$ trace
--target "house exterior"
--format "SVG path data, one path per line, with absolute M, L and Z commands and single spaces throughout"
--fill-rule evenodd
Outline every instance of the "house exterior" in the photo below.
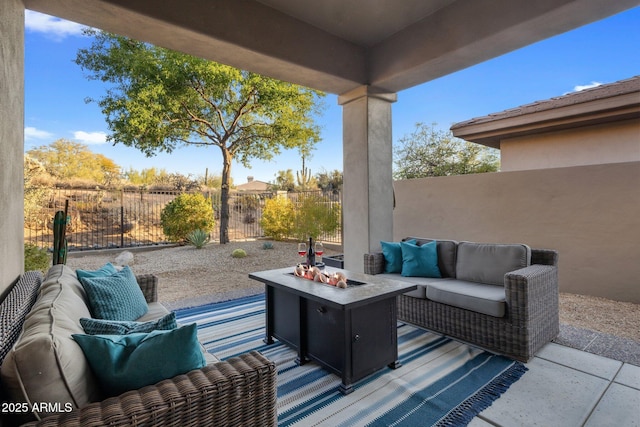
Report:
M 269 183 L 263 181 L 255 180 L 253 176 L 249 176 L 246 183 L 235 186 L 235 189 L 240 192 L 252 192 L 263 193 L 269 191 L 270 185 Z
M 640 75 L 628 79 L 541 101 L 457 123 L 451 127 L 454 136 L 501 150 L 501 171 L 542 169 L 640 161 Z

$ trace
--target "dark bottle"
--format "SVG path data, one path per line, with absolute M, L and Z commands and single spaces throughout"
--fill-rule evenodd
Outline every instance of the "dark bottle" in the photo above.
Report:
M 315 251 L 312 237 L 310 237 L 309 240 L 309 245 L 307 253 L 307 259 L 306 259 L 308 268 L 316 265 L 315 256 Z

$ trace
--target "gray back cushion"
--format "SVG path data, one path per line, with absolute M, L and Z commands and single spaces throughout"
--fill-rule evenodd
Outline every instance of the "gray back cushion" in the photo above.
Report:
M 488 244 L 482 243 L 460 242 L 458 246 L 457 254 L 456 275 L 458 279 L 474 282 L 497 285 L 504 285 L 504 275 L 509 272 L 529 266 L 531 258 L 531 250 L 529 246 L 522 244 Z
M 440 240 L 423 238 L 413 237 L 408 237 L 402 240 L 404 241 L 414 239 L 416 240 L 419 246 L 426 243 L 436 240 L 436 244 L 438 259 L 438 265 L 442 278 L 456 278 L 456 266 L 457 242 L 452 240 Z

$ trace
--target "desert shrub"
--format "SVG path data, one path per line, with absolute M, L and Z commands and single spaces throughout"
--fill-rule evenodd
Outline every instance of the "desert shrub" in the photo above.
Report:
M 215 224 L 211 202 L 200 193 L 194 194 L 182 194 L 178 196 L 166 205 L 161 213 L 161 222 L 164 233 L 168 240 L 174 242 L 182 242 L 186 241 L 188 235 L 195 230 L 199 229 L 207 233 L 211 232 Z
M 49 267 L 51 262 L 50 256 L 46 249 L 42 249 L 37 246 L 33 244 L 25 244 L 24 249 L 24 267 L 25 271 L 33 271 L 38 270 L 45 273 Z
M 235 249 L 232 253 L 232 257 L 237 258 L 243 258 L 247 256 L 247 252 L 242 249 Z
M 188 243 L 194 246 L 198 249 L 200 249 L 205 246 L 208 241 L 209 241 L 210 237 L 209 233 L 208 233 L 201 229 L 196 229 L 188 234 L 186 239 Z
M 265 200 L 265 206 L 262 213 L 260 224 L 266 236 L 270 237 L 276 240 L 282 240 L 290 235 L 293 225 L 294 212 L 292 203 L 289 199 L 282 197 L 278 197 Z
M 309 237 L 316 239 L 323 233 L 333 233 L 339 228 L 341 214 L 339 205 L 326 201 L 323 197 L 313 194 L 302 195 L 298 200 L 294 212 L 292 234 L 296 239 L 303 241 Z
M 267 250 L 274 249 L 274 246 L 272 242 L 264 242 L 262 246 L 262 247 L 263 250 Z

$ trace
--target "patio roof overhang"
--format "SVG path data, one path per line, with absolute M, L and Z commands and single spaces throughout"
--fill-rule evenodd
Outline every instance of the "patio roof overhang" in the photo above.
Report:
M 517 137 L 617 121 L 640 118 L 640 75 L 629 79 L 612 83 L 550 99 L 541 101 L 457 123 L 451 126 L 453 135 L 462 139 L 495 148 L 500 148 L 501 140 Z
M 313 1 L 291 0 L 191 0 L 178 1 L 126 0 L 24 0 L 25 7 L 34 10 L 262 74 L 335 94 L 343 94 L 364 85 L 392 93 L 420 84 L 638 5 L 638 0 L 497 0 L 403 0 L 401 4 L 393 0 L 333 0 Z

